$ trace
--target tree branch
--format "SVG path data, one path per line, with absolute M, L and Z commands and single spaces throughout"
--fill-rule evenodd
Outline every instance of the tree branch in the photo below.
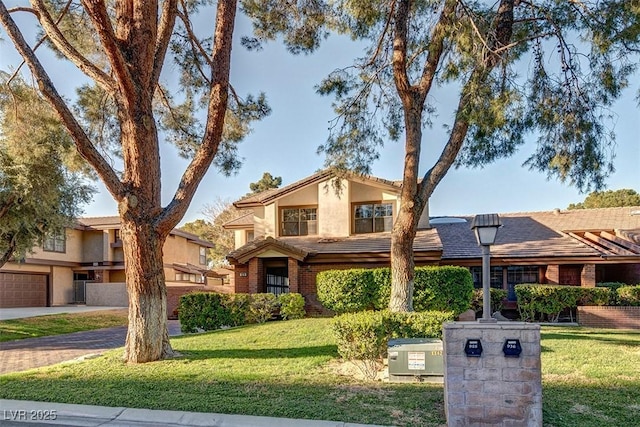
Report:
M 93 79 L 107 89 L 114 87 L 114 81 L 105 73 L 97 67 L 75 49 L 66 39 L 59 29 L 49 13 L 42 0 L 33 1 L 34 8 L 39 16 L 39 21 L 48 37 L 62 53 L 80 69 L 84 74 Z
M 113 73 L 115 74 L 117 83 L 122 87 L 114 94 L 116 98 L 123 96 L 129 95 L 131 99 L 126 99 L 130 105 L 134 105 L 137 98 L 133 95 L 137 92 L 134 85 L 133 80 L 121 51 L 117 43 L 114 31 L 107 11 L 105 2 L 98 0 L 82 0 L 82 4 L 86 9 L 101 42 L 102 46 L 112 68 Z
M 211 76 L 210 99 L 205 130 L 201 145 L 190 164 L 185 171 L 173 199 L 158 218 L 156 224 L 159 230 L 166 232 L 175 227 L 184 214 L 200 182 L 210 166 L 218 150 L 222 137 L 229 93 L 229 80 L 231 60 L 232 39 L 234 28 L 237 5 L 237 0 L 218 0 L 212 59 L 213 66 Z
M 418 90 L 424 100 L 430 90 L 444 49 L 444 42 L 447 36 L 447 30 L 451 25 L 453 16 L 455 15 L 457 3 L 457 0 L 447 0 L 441 13 L 438 21 L 434 28 L 430 46 L 434 47 L 429 51 L 418 86 Z
M 71 4 L 73 0 L 69 0 L 63 9 L 58 17 L 55 22 L 56 27 L 66 14 L 68 11 Z M 18 66 L 14 72 L 6 82 L 9 83 L 17 76 L 20 70 L 25 63 L 24 59 Z M 34 46 L 33 49 L 34 53 L 48 37 L 46 33 Z M 40 21 L 40 14 L 33 9 L 28 9 L 27 11 L 34 13 Z
M 407 23 L 409 19 L 410 4 L 410 0 L 398 0 L 397 7 L 395 14 L 393 52 L 393 71 L 395 84 L 399 94 L 405 106 L 407 105 L 405 100 L 410 94 L 411 86 L 407 72 L 407 30 L 408 32 Z
M 78 151 L 94 168 L 103 181 L 110 192 L 118 201 L 124 192 L 122 184 L 114 171 L 93 145 L 58 92 L 33 51 L 29 46 L 5 7 L 3 2 L 0 2 L 0 22 L 13 42 L 18 52 L 23 58 L 38 81 L 40 91 L 52 105 L 74 139 Z
M 177 13 L 177 0 L 166 0 L 163 4 L 157 37 L 154 58 L 154 64 L 152 74 L 152 82 L 155 87 L 158 84 L 162 68 L 172 33 L 175 25 L 175 21 Z

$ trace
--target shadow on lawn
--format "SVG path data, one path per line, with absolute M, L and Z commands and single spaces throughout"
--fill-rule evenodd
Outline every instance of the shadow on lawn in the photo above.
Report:
M 338 356 L 336 345 L 325 345 L 323 346 L 308 347 L 286 348 L 246 349 L 227 349 L 205 350 L 179 350 L 185 358 L 197 360 L 223 358 L 228 359 L 280 359 L 301 358 L 325 356 L 334 357 Z

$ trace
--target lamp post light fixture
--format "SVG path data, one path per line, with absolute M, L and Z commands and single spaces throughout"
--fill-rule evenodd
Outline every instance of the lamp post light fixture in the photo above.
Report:
M 498 321 L 491 317 L 490 294 L 490 246 L 494 244 L 496 237 L 498 228 L 502 225 L 498 214 L 482 214 L 474 217 L 471 227 L 474 230 L 478 244 L 482 249 L 482 275 L 483 297 L 483 317 L 477 320 L 482 323 L 490 323 Z

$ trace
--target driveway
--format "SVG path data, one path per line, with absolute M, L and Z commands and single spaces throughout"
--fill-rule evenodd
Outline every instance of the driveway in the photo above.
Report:
M 97 306 L 75 305 L 66 305 L 64 306 L 42 307 L 36 307 L 4 308 L 0 309 L 0 320 L 5 320 L 41 316 L 53 314 L 70 313 L 79 313 L 95 311 L 126 309 L 126 307 L 109 307 Z
M 17 372 L 40 367 L 47 366 L 89 355 L 101 353 L 107 350 L 124 346 L 126 335 L 126 326 L 79 332 L 68 334 L 18 340 L 0 343 L 0 375 L 12 372 Z M 181 335 L 179 320 L 168 320 L 169 336 Z

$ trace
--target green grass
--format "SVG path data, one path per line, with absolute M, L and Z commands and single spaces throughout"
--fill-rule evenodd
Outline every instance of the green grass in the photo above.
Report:
M 173 348 L 183 354 L 181 358 L 139 365 L 125 365 L 120 360 L 122 349 L 106 352 L 104 357 L 79 363 L 69 363 L 27 372 L 0 376 L 0 398 L 132 407 L 317 419 L 379 424 L 438 426 L 444 423 L 442 386 L 426 384 L 396 384 L 364 382 L 336 374 L 329 364 L 338 357 L 330 327 L 331 319 L 317 318 L 247 326 L 233 329 L 173 338 Z
M 81 331 L 127 325 L 127 309 L 121 310 L 112 310 L 93 312 L 81 313 L 48 315 L 21 319 L 16 319 L 0 321 L 0 342 L 29 338 L 63 334 Z
M 68 363 L 22 373 L 0 376 L 0 398 L 132 407 L 286 417 L 404 426 L 442 426 L 445 422 L 443 408 L 443 389 L 441 385 L 413 383 L 399 384 L 361 381 L 339 375 L 334 367 L 337 353 L 330 327 L 330 319 L 316 318 L 248 326 L 222 331 L 172 338 L 173 348 L 183 354 L 180 358 L 140 365 L 125 365 L 120 361 L 121 349 L 106 353 L 104 357 L 77 363 Z M 542 334 L 543 398 L 544 423 L 546 427 L 577 426 L 632 426 L 640 419 L 640 332 L 545 327 Z
M 625 331 L 579 328 L 551 328 L 543 328 L 542 337 L 543 411 L 545 426 L 573 426 L 588 427 L 640 425 L 640 331 Z

